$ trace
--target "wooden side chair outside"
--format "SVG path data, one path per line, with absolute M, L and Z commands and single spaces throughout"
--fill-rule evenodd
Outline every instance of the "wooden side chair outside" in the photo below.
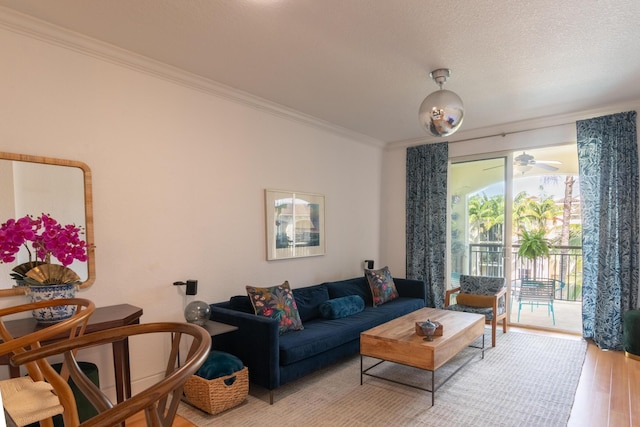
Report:
M 0 335 L 2 339 L 0 346 L 0 354 L 10 354 L 14 357 L 32 350 L 41 348 L 42 344 L 54 339 L 67 339 L 81 336 L 84 332 L 90 316 L 95 309 L 94 303 L 86 299 L 73 298 L 71 299 L 58 299 L 26 304 L 0 309 Z M 28 376 L 0 381 L 0 389 L 4 408 L 16 425 L 22 426 L 37 422 L 44 426 L 53 426 L 52 416 L 61 414 L 66 425 L 78 424 L 76 404 L 70 387 L 67 382 L 68 372 L 64 365 L 60 376 L 45 359 L 32 361 L 26 364 Z M 43 327 L 21 337 L 14 338 L 5 325 L 6 317 L 12 315 L 41 309 L 68 305 L 75 306 L 75 313 L 69 318 Z
M 77 427 L 100 426 L 107 427 L 123 425 L 125 420 L 138 413 L 144 411 L 147 425 L 155 427 L 167 427 L 172 426 L 183 392 L 185 382 L 205 361 L 211 348 L 211 337 L 205 329 L 194 324 L 173 322 L 130 325 L 89 334 L 63 342 L 59 342 L 15 356 L 11 361 L 17 365 L 28 364 L 59 354 L 63 354 L 71 376 L 77 386 L 97 410 L 99 414 L 79 424 L 64 425 L 68 427 Z M 107 344 L 127 338 L 151 334 L 162 334 L 171 340 L 171 347 L 163 378 L 125 401 L 114 405 L 110 400 L 82 371 L 75 360 L 74 352 L 79 349 L 92 346 Z M 183 364 L 179 363 L 180 344 L 187 345 L 188 351 Z
M 493 277 L 460 275 L 460 286 L 446 291 L 444 304 L 446 309 L 465 312 L 484 314 L 486 323 L 491 325 L 492 337 L 492 346 L 495 347 L 496 343 L 496 332 L 498 321 L 502 322 L 503 333 L 507 333 L 506 286 L 505 279 L 501 277 Z M 455 295 L 456 299 L 456 304 L 451 305 L 451 298 Z

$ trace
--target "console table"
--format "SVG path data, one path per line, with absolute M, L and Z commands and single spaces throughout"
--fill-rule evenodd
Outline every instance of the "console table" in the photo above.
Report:
M 97 308 L 89 319 L 85 334 L 88 334 L 127 325 L 138 324 L 143 313 L 142 308 L 126 304 L 115 305 Z M 119 403 L 131 397 L 131 381 L 128 338 L 112 343 L 112 347 L 116 386 L 117 402 Z M 47 326 L 38 323 L 32 317 L 5 322 L 7 328 L 14 337 L 20 337 Z M 5 354 L 0 356 L 0 365 L 8 365 L 11 378 L 20 377 L 20 369 L 10 365 L 10 356 Z M 69 338 L 61 335 L 57 340 Z

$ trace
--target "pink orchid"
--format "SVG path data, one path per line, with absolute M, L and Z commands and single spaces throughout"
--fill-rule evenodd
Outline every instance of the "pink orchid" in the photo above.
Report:
M 43 214 L 35 219 L 28 215 L 17 220 L 13 219 L 8 220 L 0 226 L 0 262 L 6 263 L 15 261 L 15 256 L 23 245 L 27 249 L 31 261 L 31 248 L 35 250 L 36 260 L 49 263 L 52 255 L 65 267 L 77 260 L 83 262 L 87 260 L 88 243 L 80 238 L 81 228 L 71 224 L 63 226 L 48 215 Z M 30 247 L 27 243 L 31 242 Z

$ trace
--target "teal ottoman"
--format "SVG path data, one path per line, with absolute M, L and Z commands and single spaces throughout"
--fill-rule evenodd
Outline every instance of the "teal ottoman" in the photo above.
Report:
M 623 321 L 623 345 L 626 356 L 640 361 L 640 310 L 629 310 L 624 314 Z

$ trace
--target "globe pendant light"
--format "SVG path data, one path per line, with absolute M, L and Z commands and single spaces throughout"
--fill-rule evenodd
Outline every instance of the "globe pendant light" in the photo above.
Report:
M 430 73 L 430 77 L 439 85 L 440 89 L 427 96 L 422 103 L 419 110 L 419 119 L 421 124 L 427 131 L 433 135 L 442 137 L 451 135 L 458 130 L 462 123 L 464 114 L 464 108 L 462 100 L 458 95 L 451 91 L 442 89 L 444 84 L 451 73 L 449 69 L 436 69 Z

